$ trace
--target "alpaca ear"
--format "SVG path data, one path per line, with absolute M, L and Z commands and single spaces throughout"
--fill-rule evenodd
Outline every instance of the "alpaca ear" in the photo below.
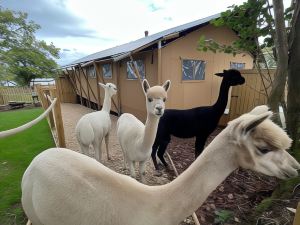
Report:
M 165 90 L 167 93 L 170 88 L 171 82 L 172 81 L 168 80 L 161 86 L 165 89 Z
M 248 113 L 254 115 L 259 115 L 261 114 L 269 111 L 269 107 L 266 105 L 259 105 L 261 106 L 257 106 Z
M 220 77 L 224 77 L 224 73 L 215 73 L 215 75 Z M 224 71 L 225 73 L 225 70 Z
M 104 84 L 99 82 L 98 84 L 103 88 L 105 89 L 106 87 L 106 85 Z
M 261 123 L 265 120 L 271 117 L 274 114 L 270 111 L 263 113 L 254 117 L 245 123 L 243 127 L 244 133 L 246 134 L 253 130 L 255 128 Z
M 150 87 L 150 86 L 147 80 L 145 78 L 142 82 L 142 87 L 145 94 L 146 94 Z

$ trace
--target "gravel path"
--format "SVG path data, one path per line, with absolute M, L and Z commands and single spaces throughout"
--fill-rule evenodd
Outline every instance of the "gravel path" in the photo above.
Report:
M 65 134 L 67 148 L 75 151 L 80 152 L 80 147 L 77 141 L 75 134 L 75 127 L 78 121 L 82 116 L 86 114 L 95 111 L 89 108 L 76 104 L 64 103 L 61 105 Z M 129 171 L 128 170 L 124 171 L 123 168 L 123 154 L 117 139 L 116 130 L 116 126 L 118 117 L 110 114 L 112 122 L 112 127 L 110 136 L 109 147 L 111 158 L 111 160 L 107 160 L 104 142 L 102 147 L 103 151 L 103 164 L 108 167 L 117 172 L 128 175 Z M 149 160 L 146 166 L 146 180 L 148 185 L 153 185 L 169 183 L 172 178 L 172 173 L 165 173 L 161 176 L 155 176 L 154 173 L 155 173 L 152 161 Z M 138 170 L 136 170 L 137 174 L 138 176 Z

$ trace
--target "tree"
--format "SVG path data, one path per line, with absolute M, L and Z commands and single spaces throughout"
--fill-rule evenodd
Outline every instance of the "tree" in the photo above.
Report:
M 199 43 L 199 50 L 205 51 L 209 50 L 214 52 L 218 51 L 227 53 L 236 54 L 242 52 L 248 52 L 253 55 L 255 65 L 259 71 L 261 62 L 267 64 L 265 57 L 262 57 L 264 48 L 273 48 L 273 56 L 277 64 L 277 69 L 272 83 L 270 95 L 266 89 L 266 94 L 268 98 L 268 104 L 274 112 L 278 112 L 279 104 L 287 108 L 287 129 L 294 142 L 292 149 L 295 149 L 300 137 L 299 125 L 300 105 L 298 93 L 300 89 L 300 81 L 299 70 L 300 52 L 299 48 L 300 44 L 300 38 L 299 29 L 295 28 L 300 26 L 299 1 L 293 1 L 291 6 L 287 9 L 285 15 L 284 13 L 282 0 L 273 0 L 273 5 L 271 6 L 268 0 L 249 0 L 240 6 L 232 5 L 229 10 L 222 13 L 220 18 L 212 21 L 212 24 L 219 26 L 226 26 L 236 31 L 240 38 L 231 45 L 221 45 L 212 40 L 205 40 L 205 37 L 201 37 Z M 288 100 L 286 105 L 284 102 L 284 91 L 286 84 L 287 73 L 288 75 Z M 292 17 L 291 29 L 285 28 L 285 22 L 289 22 Z
M 55 47 L 52 43 L 48 45 L 45 41 L 40 41 L 35 38 L 35 32 L 41 27 L 32 21 L 27 21 L 27 13 L 15 12 L 8 10 L 3 10 L 0 6 L 0 62 L 6 69 L 9 74 L 13 74 L 15 80 L 18 84 L 25 85 L 29 85 L 31 80 L 38 77 L 53 77 L 58 66 L 54 59 L 59 57 L 59 49 Z
M 289 37 L 289 59 L 288 80 L 288 84 L 287 107 L 287 126 L 288 132 L 293 140 L 292 150 L 300 149 L 300 95 L 299 97 L 300 89 L 300 30 L 300 1 L 293 1 L 293 7 L 294 11 L 291 23 L 291 31 Z

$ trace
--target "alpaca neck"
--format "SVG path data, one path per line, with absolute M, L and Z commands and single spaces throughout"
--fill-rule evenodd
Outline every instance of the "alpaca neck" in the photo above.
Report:
M 228 100 L 228 94 L 230 86 L 224 81 L 224 77 L 223 79 L 220 87 L 219 94 L 218 98 L 216 102 L 213 106 L 221 115 L 224 113 Z
M 190 167 L 172 182 L 160 187 L 164 190 L 158 190 L 162 193 L 159 198 L 165 198 L 162 204 L 162 208 L 165 212 L 166 216 L 170 215 L 175 219 L 171 218 L 169 219 L 178 224 L 182 219 L 190 215 L 200 207 L 212 191 L 233 171 L 238 167 L 235 157 L 233 146 L 228 146 L 228 135 L 223 133 L 223 135 L 220 134 L 203 152 Z
M 144 133 L 141 145 L 142 145 L 143 149 L 148 150 L 148 149 L 152 149 L 152 146 L 154 142 L 156 135 L 159 121 L 159 117 L 156 116 L 152 114 L 148 113 L 147 115 L 147 119 L 146 120 Z
M 102 110 L 100 111 L 104 111 L 110 113 L 111 105 L 111 98 L 105 89 L 105 94 Z

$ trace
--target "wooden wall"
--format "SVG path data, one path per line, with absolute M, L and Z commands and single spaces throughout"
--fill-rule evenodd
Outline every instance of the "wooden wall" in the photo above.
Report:
M 245 79 L 245 84 L 241 86 L 237 86 L 232 88 L 231 97 L 231 105 L 228 120 L 232 120 L 247 112 L 251 111 L 255 106 L 261 105 L 267 103 L 267 95 L 264 86 L 264 84 L 267 89 L 267 93 L 269 94 L 271 89 L 271 81 L 274 76 L 275 70 L 271 70 L 269 75 L 268 70 L 262 70 L 264 76 L 260 76 L 257 70 L 254 69 L 250 70 L 242 70 L 241 72 Z
M 212 38 L 220 43 L 229 44 L 237 38 L 236 34 L 228 28 L 216 28 L 210 25 L 207 25 L 172 42 L 161 49 L 162 55 L 161 65 L 162 75 L 158 78 L 158 54 L 157 50 L 134 54 L 133 57 L 134 60 L 142 59 L 144 61 L 146 76 L 151 86 L 170 79 L 172 83 L 166 104 L 167 108 L 183 109 L 214 104 L 219 94 L 219 90 L 221 78 L 213 75 L 230 67 L 230 62 L 245 63 L 247 69 L 251 69 L 253 65 L 251 56 L 247 54 L 242 54 L 235 56 L 223 53 L 201 52 L 197 50 L 197 44 L 201 35 L 205 35 L 208 38 Z M 141 88 L 139 80 L 127 80 L 126 62 L 130 59 L 128 58 L 117 62 L 113 62 L 113 74 L 112 79 L 103 79 L 101 63 L 97 63 L 99 74 L 98 81 L 103 82 L 110 82 L 116 84 L 118 89 L 118 95 L 113 98 L 117 106 L 112 105 L 112 111 L 118 112 L 121 108 L 122 113 L 127 112 L 133 114 L 143 121 L 145 120 L 146 116 L 145 98 Z M 97 84 L 98 79 L 84 76 L 82 70 L 77 68 L 77 78 L 73 75 L 77 89 L 77 95 L 81 92 L 84 98 L 89 99 L 93 102 L 103 104 L 104 92 Z M 182 81 L 182 71 L 181 67 L 182 59 L 187 59 L 204 60 L 206 63 L 205 76 L 205 80 L 197 81 Z M 99 101 L 97 88 L 100 88 L 100 101 Z M 229 109 L 231 101 L 229 92 L 229 103 L 227 108 Z M 224 123 L 226 124 L 227 118 Z
M 145 121 L 146 117 L 146 102 L 144 94 L 139 80 L 127 80 L 127 68 L 126 63 L 129 59 L 126 60 L 122 60 L 120 64 L 119 85 L 120 92 L 121 98 L 121 104 L 122 112 L 127 112 L 133 114 L 143 121 Z M 157 85 L 158 80 L 157 75 L 157 52 L 156 50 L 152 52 L 152 51 L 136 54 L 133 57 L 134 60 L 138 60 L 140 59 L 144 61 L 146 78 L 151 86 Z M 152 54 L 153 56 L 153 62 L 152 59 Z
M 162 49 L 162 81 L 169 79 L 172 81 L 169 97 L 167 104 L 167 108 L 186 109 L 201 106 L 210 105 L 214 104 L 219 94 L 219 89 L 222 79 L 214 75 L 216 73 L 230 68 L 230 62 L 234 62 L 245 63 L 247 69 L 251 69 L 253 66 L 252 57 L 247 54 L 241 54 L 235 56 L 223 53 L 201 52 L 197 50 L 197 44 L 201 35 L 203 35 L 208 39 L 213 39 L 220 43 L 229 44 L 237 38 L 236 34 L 231 30 L 224 27 L 215 28 L 213 25 L 207 25 L 173 42 Z M 187 59 L 202 60 L 206 62 L 205 75 L 205 80 L 193 81 L 183 81 L 182 78 L 182 64 L 181 66 L 182 59 Z
M 60 77 L 55 80 L 56 88 L 57 91 L 60 97 L 61 102 L 66 103 L 76 103 L 76 93 L 70 82 L 67 78 L 68 77 Z

